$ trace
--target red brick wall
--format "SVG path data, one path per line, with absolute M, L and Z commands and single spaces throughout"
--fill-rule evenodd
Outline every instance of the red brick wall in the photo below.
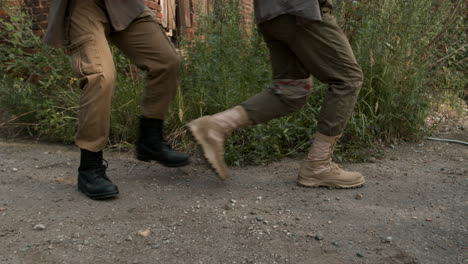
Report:
M 161 19 L 162 16 L 161 11 L 161 5 L 159 4 L 159 0 L 145 0 L 145 4 L 154 11 L 158 19 Z
M 7 0 L 1 3 L 0 10 L 0 16 L 7 17 L 8 15 L 8 9 L 19 6 L 24 8 L 30 15 L 31 13 L 31 17 L 33 24 L 33 30 L 37 35 L 42 36 L 44 33 L 47 27 L 48 9 L 49 5 L 47 0 Z
M 47 0 L 23 0 L 23 4 L 26 9 L 28 10 L 32 17 L 33 25 L 33 29 L 36 34 L 40 36 L 42 36 L 47 28 L 47 24 L 49 5 Z
M 254 21 L 254 11 L 253 0 L 239 0 L 241 1 L 240 6 L 242 15 L 243 14 L 246 27 L 250 28 L 252 24 Z

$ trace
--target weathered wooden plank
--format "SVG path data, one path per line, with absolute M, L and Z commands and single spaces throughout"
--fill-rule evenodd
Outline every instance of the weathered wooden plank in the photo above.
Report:
M 185 27 L 190 28 L 192 27 L 192 15 L 191 17 L 192 8 L 191 1 L 189 0 L 181 0 L 183 1 L 179 1 L 183 4 L 184 7 L 183 11 L 184 11 L 183 15 L 184 17 Z

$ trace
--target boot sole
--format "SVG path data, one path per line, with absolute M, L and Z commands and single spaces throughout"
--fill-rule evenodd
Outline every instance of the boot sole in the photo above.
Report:
M 101 200 L 115 198 L 119 193 L 119 191 L 113 192 L 97 195 L 93 195 L 88 193 L 78 186 L 78 190 L 82 193 L 84 194 L 91 199 L 96 200 Z
M 297 184 L 302 187 L 314 188 L 325 187 L 323 188 L 334 189 L 353 189 L 360 188 L 364 186 L 365 180 L 363 180 L 353 184 L 343 184 L 327 182 L 322 181 L 313 179 L 309 179 L 305 182 L 298 181 Z
M 205 140 L 203 136 L 200 135 L 198 126 L 192 123 L 188 123 L 187 127 L 191 133 L 196 142 L 201 146 L 203 151 L 203 155 L 205 159 L 210 166 L 210 167 L 215 173 L 218 178 L 223 181 L 227 180 L 230 176 L 228 170 L 225 166 L 221 165 L 219 161 L 217 160 L 215 151 L 212 150 L 210 143 Z
M 149 162 L 154 161 L 166 167 L 181 167 L 189 164 L 190 162 L 190 160 L 189 159 L 185 161 L 178 163 L 165 163 L 151 158 L 145 155 L 141 154 L 136 154 L 135 157 L 138 160 L 145 162 Z

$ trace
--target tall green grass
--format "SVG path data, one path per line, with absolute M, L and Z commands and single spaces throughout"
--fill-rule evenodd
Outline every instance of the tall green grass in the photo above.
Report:
M 467 8 L 465 0 L 428 1 L 424 0 L 404 1 L 391 0 L 387 1 L 339 1 L 335 11 L 338 21 L 351 41 L 356 56 L 364 72 L 365 79 L 358 102 L 338 150 L 338 159 L 364 159 L 375 142 L 418 139 L 429 132 L 424 122 L 433 105 L 443 102 L 456 106 L 459 102 L 458 96 L 466 88 L 466 36 L 463 12 Z M 271 81 L 268 50 L 254 27 L 246 27 L 239 11 L 238 2 L 217 0 L 213 12 L 199 19 L 195 38 L 182 41 L 179 45 L 184 61 L 181 77 L 181 84 L 167 120 L 167 135 L 179 150 L 192 151 L 196 148 L 184 126 L 188 121 L 203 115 L 216 113 L 236 105 L 267 87 Z M 60 50 L 45 47 L 32 32 L 30 20 L 20 9 L 10 20 L 0 20 L 0 61 L 2 68 L 0 87 L 0 120 L 12 120 L 0 127 L 4 131 L 22 131 L 25 135 L 52 141 L 71 143 L 75 129 L 79 90 L 71 73 L 69 57 Z M 327 86 L 316 82 L 315 90 L 308 103 L 300 112 L 260 125 L 236 131 L 228 138 L 226 158 L 230 164 L 258 163 L 302 153 L 308 148 L 310 136 L 315 132 L 317 115 Z M 129 69 L 128 61 L 118 51 L 114 51 L 118 74 L 117 85 L 112 107 L 110 147 L 130 147 L 136 136 L 137 120 L 144 81 L 142 74 Z
M 439 102 L 436 95 L 449 96 L 447 93 L 437 94 L 445 89 L 454 94 L 461 93 L 466 85 L 466 79 L 459 74 L 466 69 L 454 67 L 449 69 L 445 66 L 439 69 L 435 63 L 440 60 L 440 56 L 447 56 L 441 49 L 449 48 L 453 49 L 462 47 L 459 53 L 452 53 L 453 59 L 466 52 L 466 36 L 463 30 L 462 17 L 457 17 L 458 21 L 450 21 L 452 14 L 462 13 L 467 4 L 462 1 L 437 1 L 432 4 L 428 1 L 418 0 L 414 1 L 371 1 L 352 6 L 347 2 L 340 7 L 347 11 L 354 8 L 351 20 L 347 26 L 355 27 L 352 37 L 356 55 L 365 74 L 365 80 L 355 114 L 348 132 L 362 136 L 371 132 L 372 138 L 377 137 L 388 140 L 394 138 L 411 139 L 420 137 L 426 132 L 424 121 L 431 109 L 429 104 Z M 446 78 L 447 70 L 457 76 L 452 83 L 440 87 L 440 82 Z M 454 31 L 449 34 L 447 30 Z

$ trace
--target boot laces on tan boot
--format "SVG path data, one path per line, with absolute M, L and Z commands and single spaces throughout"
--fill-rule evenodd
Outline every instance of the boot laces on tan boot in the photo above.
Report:
M 225 180 L 231 176 L 224 160 L 224 144 L 226 136 L 230 134 L 233 130 L 250 125 L 252 123 L 243 107 L 237 106 L 223 112 L 210 116 L 201 117 L 192 121 L 187 125 L 199 145 L 200 143 L 205 157 L 220 179 Z
M 317 187 L 340 188 L 355 188 L 360 187 L 364 184 L 365 180 L 362 174 L 341 169 L 336 163 L 332 162 L 332 156 L 336 143 L 340 136 L 331 137 L 318 133 L 317 133 L 309 152 L 308 156 L 302 165 L 299 173 L 298 182 L 299 185 L 307 187 Z

